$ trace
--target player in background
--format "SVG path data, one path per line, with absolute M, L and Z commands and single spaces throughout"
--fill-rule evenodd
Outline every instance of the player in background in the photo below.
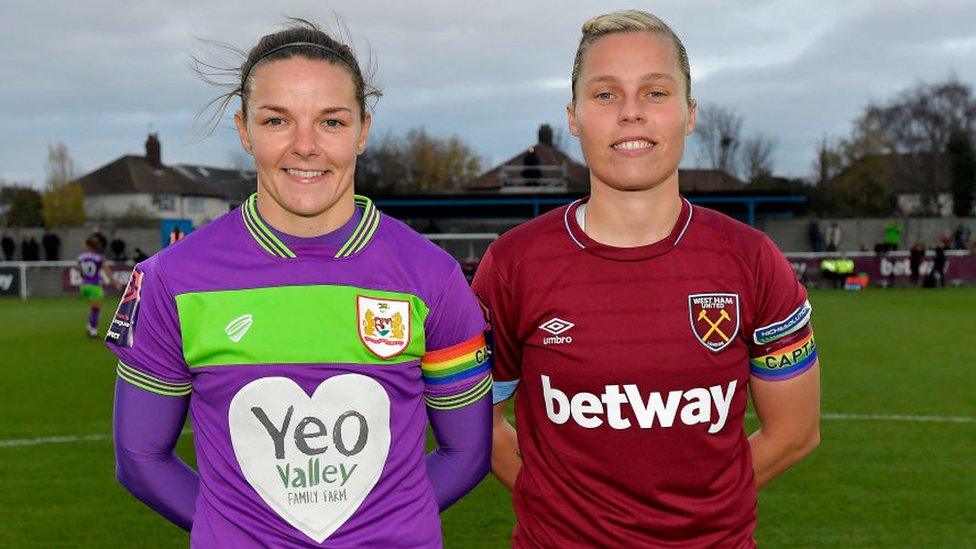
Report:
M 84 244 L 84 252 L 78 256 L 77 263 L 82 279 L 80 290 L 82 296 L 88 303 L 90 308 L 86 331 L 89 338 L 94 339 L 98 337 L 98 326 L 101 304 L 104 297 L 104 291 L 102 285 L 102 275 L 104 274 L 117 290 L 122 288 L 114 279 L 105 262 L 105 258 L 99 241 L 93 237 L 89 237 Z
M 494 418 L 492 471 L 513 493 L 515 547 L 748 547 L 754 545 L 756 492 L 811 451 L 819 442 L 819 370 L 806 293 L 780 251 L 766 235 L 719 213 L 689 204 L 679 193 L 678 167 L 687 137 L 694 129 L 696 104 L 691 95 L 690 68 L 685 49 L 670 27 L 648 12 L 630 11 L 601 15 L 585 23 L 572 74 L 573 99 L 567 107 L 570 132 L 578 138 L 590 172 L 591 195 L 513 229 L 489 246 L 472 285 L 488 311 L 493 338 Z M 747 437 L 742 426 L 750 393 L 762 427 Z M 507 400 L 514 395 L 516 428 L 503 415 Z
M 440 547 L 440 512 L 476 485 L 488 471 L 491 433 L 490 364 L 485 343 L 483 315 L 455 260 L 405 225 L 380 213 L 368 198 L 353 194 L 356 157 L 365 150 L 371 119 L 366 102 L 378 96 L 349 47 L 306 20 L 292 19 L 284 30 L 263 37 L 246 56 L 223 103 L 240 96 L 241 106 L 234 118 L 244 150 L 255 158 L 258 189 L 244 204 L 136 266 L 126 295 L 137 296 L 120 306 L 106 340 L 119 359 L 115 406 L 117 477 L 128 490 L 166 518 L 189 531 L 193 547 Z M 199 474 L 172 453 L 190 409 Z M 439 447 L 425 457 L 425 431 L 429 420 Z

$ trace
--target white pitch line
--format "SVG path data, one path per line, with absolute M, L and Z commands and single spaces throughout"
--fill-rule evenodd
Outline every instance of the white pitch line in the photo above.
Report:
M 867 420 L 890 421 L 924 422 L 939 423 L 976 423 L 976 418 L 972 417 L 956 416 L 905 415 L 891 414 L 850 414 L 826 413 L 821 415 L 821 419 L 838 420 Z
M 858 420 L 881 421 L 919 422 L 936 423 L 976 423 L 976 417 L 954 416 L 909 415 L 895 414 L 855 414 L 833 413 L 821 413 L 821 419 L 828 420 Z M 755 418 L 756 414 L 748 412 L 747 417 Z
M 90 434 L 92 435 L 70 436 L 60 436 L 42 437 L 30 439 L 0 439 L 0 447 L 12 447 L 33 446 L 49 444 L 57 444 L 96 441 L 112 440 L 112 435 L 108 434 Z M 180 434 L 182 436 L 193 433 L 190 430 L 185 430 Z

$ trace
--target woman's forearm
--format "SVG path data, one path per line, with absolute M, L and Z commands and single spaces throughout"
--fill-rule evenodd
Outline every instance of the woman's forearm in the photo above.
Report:
M 114 434 L 116 461 L 116 477 L 123 486 L 138 499 L 181 528 L 191 530 L 196 500 L 199 489 L 199 478 L 196 472 L 177 457 L 173 451 L 185 421 L 189 398 L 157 395 L 135 387 L 121 380 L 117 380 L 114 413 Z
M 522 461 L 515 430 L 504 417 L 505 401 L 494 406 L 493 415 L 493 421 L 491 471 L 500 482 L 510 490 L 514 488 L 516 478 L 522 465 Z
M 428 416 L 439 447 L 435 450 L 426 456 L 426 467 L 435 495 L 439 510 L 443 511 L 476 486 L 488 472 L 491 447 L 490 419 L 491 397 L 490 393 L 476 402 L 458 409 L 448 410 L 428 409 Z

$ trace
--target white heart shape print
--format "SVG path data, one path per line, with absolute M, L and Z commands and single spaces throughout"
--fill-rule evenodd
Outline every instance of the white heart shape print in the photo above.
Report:
M 232 446 L 245 478 L 267 504 L 285 520 L 317 543 L 321 543 L 345 523 L 359 507 L 379 479 L 388 455 L 390 443 L 390 399 L 384 388 L 374 379 L 358 374 L 342 374 L 323 381 L 310 398 L 291 378 L 269 377 L 255 380 L 243 387 L 231 401 L 228 415 Z

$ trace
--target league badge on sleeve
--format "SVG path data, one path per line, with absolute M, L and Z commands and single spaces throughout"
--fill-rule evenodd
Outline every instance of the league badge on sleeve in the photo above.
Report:
M 735 338 L 739 330 L 739 298 L 737 294 L 731 293 L 690 294 L 688 298 L 691 328 L 698 341 L 711 351 L 719 352 L 729 345 Z
M 361 341 L 372 353 L 381 358 L 386 359 L 392 358 L 403 352 L 407 347 L 411 339 L 410 326 L 410 302 L 405 300 L 380 299 L 357 295 L 357 304 L 358 332 Z
M 136 268 L 132 272 L 116 312 L 106 335 L 106 342 L 111 343 L 119 347 L 132 347 L 134 340 L 134 328 L 140 300 L 143 273 Z

